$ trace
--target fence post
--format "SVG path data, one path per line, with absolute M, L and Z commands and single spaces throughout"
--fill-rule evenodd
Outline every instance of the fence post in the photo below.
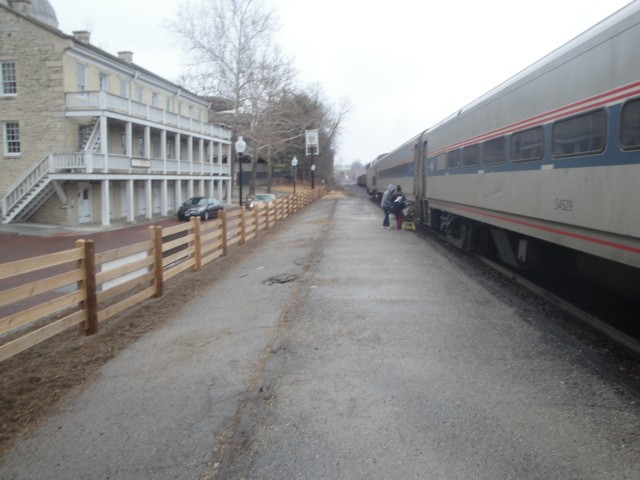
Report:
M 257 239 L 259 232 L 259 209 L 256 205 L 253 210 L 255 226 L 255 236 Z M 267 205 L 267 229 L 268 227 L 268 203 Z
M 267 230 L 269 229 L 270 219 L 270 210 L 272 203 L 267 201 L 266 206 L 265 226 L 266 231 Z
M 163 263 L 162 240 L 162 227 L 158 225 L 159 226 L 150 226 L 149 229 L 150 238 L 153 245 L 152 253 L 154 257 L 153 270 L 153 280 L 152 282 L 155 288 L 154 298 L 157 298 L 163 296 Z
M 193 243 L 194 249 L 194 264 L 193 271 L 200 271 L 201 267 L 201 220 L 199 216 L 195 216 L 197 217 L 192 217 L 193 225 L 192 223 L 194 239 Z
M 79 260 L 79 268 L 83 269 L 83 279 L 81 287 L 85 289 L 85 295 L 86 299 L 79 306 L 85 310 L 85 320 L 81 325 L 82 332 L 86 335 L 92 335 L 97 333 L 98 329 L 97 306 L 96 283 L 95 252 L 94 240 L 76 240 L 76 247 L 84 247 L 84 252 L 83 259 Z
M 219 212 L 219 215 L 221 219 L 222 235 L 222 255 L 225 256 L 227 255 L 227 220 L 226 213 L 224 210 Z

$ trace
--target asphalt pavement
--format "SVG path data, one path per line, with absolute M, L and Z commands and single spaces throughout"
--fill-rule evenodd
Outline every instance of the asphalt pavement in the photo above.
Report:
M 640 406 L 635 398 L 594 370 L 580 353 L 566 346 L 511 304 L 489 292 L 413 232 L 381 229 L 382 211 L 364 198 L 328 195 L 288 219 L 213 284 L 208 286 L 171 322 L 142 338 L 102 368 L 97 380 L 65 401 L 63 409 L 10 452 L 0 467 L 1 479 L 365 479 L 640 479 Z

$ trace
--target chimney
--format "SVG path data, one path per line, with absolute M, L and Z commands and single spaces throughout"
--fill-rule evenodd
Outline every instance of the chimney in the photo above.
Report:
M 18 12 L 25 15 L 29 15 L 30 12 L 31 0 L 12 0 L 9 2 L 9 6 Z
M 120 51 L 122 52 L 118 52 L 118 58 L 126 62 L 131 63 L 133 62 L 133 52 L 129 51 Z
M 76 41 L 83 43 L 89 44 L 90 42 L 90 37 L 91 33 L 89 31 L 83 30 L 81 31 L 74 31 L 72 32 L 74 37 Z

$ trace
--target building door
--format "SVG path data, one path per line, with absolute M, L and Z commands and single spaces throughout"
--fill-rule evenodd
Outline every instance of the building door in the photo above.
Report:
M 135 188 L 137 191 L 137 199 L 138 201 L 137 208 L 138 206 L 136 216 L 142 216 L 146 215 L 147 207 L 145 184 L 144 182 L 134 182 Z
M 161 214 L 161 203 L 162 199 L 161 192 L 161 186 L 160 182 L 153 182 L 152 191 L 152 196 L 153 208 L 152 212 L 155 214 Z
M 85 182 L 79 182 L 78 185 L 77 204 L 78 206 L 78 223 L 89 223 L 93 221 L 92 214 L 92 210 L 91 187 L 89 183 Z
M 127 182 L 120 182 L 120 217 L 124 219 L 128 218 L 129 208 L 129 200 L 127 186 Z

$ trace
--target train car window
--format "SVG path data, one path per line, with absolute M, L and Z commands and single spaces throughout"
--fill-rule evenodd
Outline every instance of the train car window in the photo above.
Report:
M 484 142 L 483 151 L 483 163 L 486 165 L 496 164 L 500 164 L 505 162 L 505 137 L 498 137 Z
M 541 159 L 543 154 L 543 140 L 544 136 L 542 127 L 536 127 L 528 130 L 515 133 L 511 136 L 511 157 L 512 161 L 531 161 Z
M 461 149 L 458 149 L 447 152 L 446 156 L 447 162 L 447 169 L 459 168 L 461 163 L 461 159 L 462 153 Z
M 621 143 L 623 150 L 633 150 L 640 149 L 640 99 L 636 100 L 633 100 L 625 104 L 623 108 L 622 116 L 621 139 Z
M 598 153 L 603 152 L 606 144 L 606 138 L 607 116 L 605 110 L 599 110 L 556 122 L 553 128 L 553 153 L 554 157 L 558 158 Z
M 466 167 L 475 166 L 479 165 L 480 157 L 480 144 L 475 144 L 463 148 L 462 155 L 462 164 Z
M 436 170 L 441 171 L 445 170 L 446 168 L 446 155 L 444 154 L 440 154 L 442 155 L 438 155 L 436 163 Z

